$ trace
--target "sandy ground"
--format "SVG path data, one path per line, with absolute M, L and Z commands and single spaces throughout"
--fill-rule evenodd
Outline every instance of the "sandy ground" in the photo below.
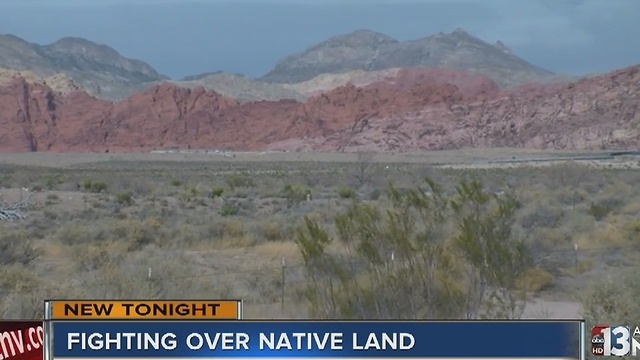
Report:
M 523 319 L 578 319 L 582 318 L 582 308 L 580 303 L 567 301 L 552 301 L 537 299 L 539 300 L 534 300 L 527 304 L 523 315 Z
M 6 153 L 0 154 L 0 163 L 7 164 L 58 167 L 70 166 L 87 163 L 117 161 L 181 161 L 248 162 L 357 162 L 359 155 L 355 153 L 305 152 L 224 152 L 191 150 L 187 152 L 110 154 L 108 153 Z M 416 153 L 375 153 L 370 161 L 376 162 L 391 163 L 459 164 L 480 163 L 488 163 L 492 161 L 517 160 L 579 156 L 601 154 L 603 152 L 549 151 L 526 149 L 497 148 L 493 149 L 465 149 L 446 151 L 436 151 Z M 490 164 L 494 167 L 506 166 L 510 164 Z

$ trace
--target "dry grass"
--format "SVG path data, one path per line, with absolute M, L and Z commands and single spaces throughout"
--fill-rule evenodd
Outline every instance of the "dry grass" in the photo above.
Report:
M 426 175 L 450 187 L 463 177 L 480 178 L 491 191 L 513 191 L 522 201 L 517 228 L 536 250 L 536 268 L 524 278 L 522 286 L 541 297 L 568 298 L 604 273 L 631 264 L 640 246 L 640 224 L 637 219 L 640 204 L 639 173 L 626 169 L 595 169 L 573 165 L 558 165 L 545 168 L 483 169 L 440 169 L 423 164 L 427 155 L 379 155 L 370 169 L 370 181 L 361 187 L 356 177 L 358 169 L 357 159 L 349 154 L 322 154 L 317 162 L 294 162 L 309 154 L 237 154 L 235 160 L 211 154 L 190 155 L 95 155 L 25 154 L 3 157 L 4 165 L 0 165 L 0 191 L 9 202 L 34 191 L 33 207 L 26 222 L 0 223 L 0 245 L 5 246 L 0 262 L 0 301 L 7 317 L 28 316 L 38 311 L 42 297 L 141 297 L 244 298 L 247 318 L 304 317 L 308 310 L 298 291 L 307 282 L 294 238 L 305 215 L 331 228 L 334 216 L 346 208 L 353 199 L 339 195 L 349 188 L 357 199 L 375 204 L 385 200 L 379 195 L 390 181 L 402 189 L 411 186 Z M 464 151 L 431 156 L 431 162 L 462 159 L 470 153 Z M 82 185 L 89 181 L 107 184 L 102 192 Z M 507 151 L 498 149 L 472 156 L 506 156 Z M 341 244 L 333 244 L 333 251 L 342 252 Z

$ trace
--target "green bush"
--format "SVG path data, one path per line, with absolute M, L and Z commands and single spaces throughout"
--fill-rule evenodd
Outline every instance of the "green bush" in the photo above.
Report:
M 245 174 L 232 174 L 227 176 L 225 180 L 227 184 L 232 191 L 239 187 L 251 187 L 255 185 L 253 179 L 249 176 Z
M 130 191 L 125 191 L 127 192 L 123 192 L 116 195 L 116 203 L 120 205 L 129 206 L 133 205 L 134 202 L 133 197 L 133 193 Z
M 230 203 L 225 203 L 221 208 L 219 211 L 219 214 L 224 217 L 237 215 L 239 211 L 239 207 L 237 205 Z
M 600 221 L 607 217 L 612 210 L 613 209 L 609 206 L 604 204 L 596 203 L 592 203 L 587 211 L 588 214 L 592 216 L 598 221 Z
M 298 205 L 301 202 L 306 200 L 309 195 L 310 197 L 311 191 L 308 189 L 303 187 L 286 184 L 281 191 L 281 195 L 287 202 L 288 206 Z
M 85 180 L 83 183 L 83 187 L 84 191 L 88 192 L 97 193 L 102 193 L 106 191 L 108 187 L 108 185 L 104 182 L 99 181 L 97 182 L 90 180 Z
M 345 187 L 341 187 L 336 191 L 339 197 L 343 199 L 355 199 L 357 196 L 356 192 L 353 190 L 349 188 Z
M 495 197 L 490 195 L 479 182 L 461 182 L 453 196 L 446 196 L 441 186 L 427 179 L 427 190 L 420 187 L 400 191 L 392 186 L 386 192 L 386 204 L 377 206 L 365 203 L 352 203 L 347 211 L 335 217 L 335 232 L 308 217 L 304 217 L 304 227 L 298 231 L 296 240 L 310 281 L 303 291 L 314 317 L 350 319 L 375 318 L 386 319 L 501 318 L 518 318 L 522 313 L 526 299 L 526 293 L 517 289 L 516 283 L 531 266 L 530 252 L 520 237 L 512 231 L 515 220 L 515 213 L 520 204 L 511 196 Z M 447 219 L 452 219 L 456 232 L 451 239 L 447 234 Z M 345 247 L 340 251 L 335 251 L 336 246 Z
M 224 188 L 220 187 L 214 187 L 211 191 L 209 195 L 210 198 L 212 199 L 216 198 L 221 197 L 224 192 Z

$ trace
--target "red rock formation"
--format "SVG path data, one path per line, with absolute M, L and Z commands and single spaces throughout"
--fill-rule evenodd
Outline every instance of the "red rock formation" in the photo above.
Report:
M 425 106 L 417 111 L 405 111 L 369 119 L 365 125 L 359 125 L 351 129 L 344 129 L 327 138 L 313 140 L 313 144 L 287 142 L 285 146 L 328 150 L 338 148 L 350 150 L 404 151 L 424 149 L 432 150 L 451 149 L 466 147 L 522 147 L 544 149 L 637 149 L 640 136 L 640 66 L 634 66 L 610 74 L 563 85 L 528 85 L 481 100 L 446 101 L 439 106 Z M 278 149 L 280 144 L 272 144 L 271 148 Z
M 449 149 L 461 147 L 504 146 L 575 149 L 598 148 L 636 148 L 639 139 L 640 65 L 601 76 L 565 85 L 526 85 L 502 94 L 491 80 L 454 71 L 406 69 L 397 73 L 396 77 L 360 88 L 350 85 L 313 97 L 305 104 L 292 101 L 240 103 L 233 99 L 199 88 L 191 90 L 165 84 L 134 95 L 122 102 L 112 103 L 96 99 L 80 91 L 64 96 L 43 85 L 31 85 L 22 79 L 16 79 L 0 90 L 0 151 L 81 151 L 118 152 L 173 148 L 289 149 L 402 151 L 425 149 Z

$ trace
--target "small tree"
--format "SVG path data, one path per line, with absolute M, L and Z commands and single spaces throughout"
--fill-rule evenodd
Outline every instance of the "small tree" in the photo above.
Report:
M 371 175 L 370 171 L 373 166 L 374 153 L 359 152 L 357 155 L 357 171 L 355 176 L 358 183 L 360 187 L 364 186 L 368 182 L 371 180 Z

